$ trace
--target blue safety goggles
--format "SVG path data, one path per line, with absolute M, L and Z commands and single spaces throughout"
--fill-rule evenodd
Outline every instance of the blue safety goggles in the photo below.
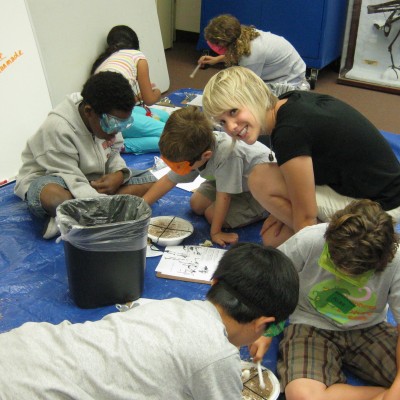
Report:
M 117 117 L 104 113 L 100 116 L 100 126 L 103 131 L 107 134 L 114 134 L 125 130 L 132 126 L 134 121 L 132 116 L 126 119 L 121 119 Z

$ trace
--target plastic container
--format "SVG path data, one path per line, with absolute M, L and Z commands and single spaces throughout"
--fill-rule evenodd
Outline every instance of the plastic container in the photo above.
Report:
M 81 308 L 94 308 L 117 303 L 123 303 L 135 300 L 141 296 L 143 290 L 146 261 L 147 232 L 151 214 L 151 210 L 147 203 L 138 197 L 129 195 L 117 195 L 86 199 L 76 199 L 64 202 L 57 209 L 57 220 L 63 240 L 69 287 L 74 302 Z
M 256 398 L 271 400 L 277 400 L 280 395 L 280 385 L 278 380 L 274 373 L 266 367 L 262 366 L 261 367 L 265 383 L 267 388 L 263 389 L 259 386 L 260 381 L 258 375 L 257 364 L 251 362 L 241 361 L 242 373 L 243 393 L 243 400 L 250 400 Z M 247 375 L 243 372 L 247 371 L 249 373 Z
M 148 236 L 150 240 L 154 243 L 164 247 L 169 246 L 175 246 L 180 244 L 184 239 L 188 237 L 193 233 L 194 229 L 192 224 L 188 221 L 184 219 L 174 216 L 160 216 L 158 217 L 151 218 L 150 223 L 148 230 Z

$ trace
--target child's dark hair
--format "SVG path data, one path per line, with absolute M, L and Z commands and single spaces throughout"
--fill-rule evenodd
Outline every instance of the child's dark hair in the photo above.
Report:
M 212 125 L 202 112 L 196 106 L 189 106 L 173 112 L 166 122 L 164 129 L 159 141 L 159 147 L 161 155 L 174 162 L 187 161 L 194 160 L 207 150 L 213 150 L 215 142 Z
M 119 25 L 113 27 L 108 34 L 107 39 L 107 47 L 103 53 L 97 58 L 92 67 L 91 71 L 91 75 L 95 73 L 96 69 L 100 66 L 100 64 L 104 61 L 111 55 L 115 52 L 124 49 L 128 49 L 139 50 L 139 40 L 137 35 L 134 30 L 127 26 L 123 25 Z
M 91 76 L 84 85 L 81 93 L 84 103 L 90 105 L 97 114 L 109 113 L 113 110 L 119 110 L 128 112 L 133 110 L 134 102 L 134 97 L 132 89 L 127 79 L 120 74 L 115 72 L 105 71 Z
M 213 277 L 216 281 L 207 294 L 207 299 L 213 303 L 221 306 L 228 315 L 240 323 L 247 323 L 262 316 L 275 317 L 276 323 L 287 319 L 297 305 L 299 293 L 299 278 L 291 260 L 279 250 L 253 243 L 239 243 L 227 251 L 221 259 Z
M 394 228 L 394 222 L 391 216 L 384 211 L 379 204 L 371 200 L 355 200 L 347 206 L 333 215 L 325 233 L 325 238 L 328 245 L 330 257 L 333 263 L 341 270 L 353 275 L 358 275 L 370 270 L 378 272 L 383 271 L 386 267 L 393 259 L 398 248 L 399 244 L 399 237 Z

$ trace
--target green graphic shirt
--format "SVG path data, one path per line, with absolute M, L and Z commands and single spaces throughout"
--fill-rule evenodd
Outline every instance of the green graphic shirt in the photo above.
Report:
M 317 224 L 303 229 L 279 247 L 293 262 L 299 274 L 300 280 L 300 293 L 298 306 L 295 311 L 290 317 L 290 322 L 310 325 L 323 329 L 337 330 L 360 329 L 375 325 L 385 320 L 389 304 L 396 322 L 400 323 L 400 252 L 382 273 L 368 273 L 356 278 L 352 276 L 348 276 L 338 271 L 334 265 L 330 263 L 323 235 L 326 229 L 327 224 Z

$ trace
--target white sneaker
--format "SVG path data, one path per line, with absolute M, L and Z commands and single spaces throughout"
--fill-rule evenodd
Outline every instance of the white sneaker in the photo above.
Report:
M 292 91 L 297 89 L 296 87 L 290 84 L 282 83 L 269 83 L 271 84 L 267 84 L 267 85 L 274 95 L 278 97 L 283 94 L 287 92 Z
M 60 232 L 55 219 L 54 217 L 49 217 L 46 222 L 44 226 L 43 233 L 43 238 L 46 239 L 51 239 L 58 235 Z
M 298 90 L 310 91 L 309 90 L 311 89 L 310 84 L 305 78 L 298 87 L 297 86 Z

